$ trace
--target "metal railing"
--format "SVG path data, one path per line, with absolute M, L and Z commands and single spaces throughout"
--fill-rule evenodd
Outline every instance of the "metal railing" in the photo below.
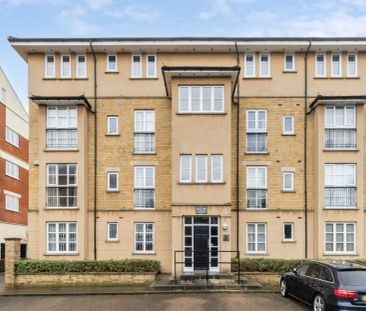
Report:
M 70 186 L 68 187 L 48 187 L 46 188 L 47 196 L 47 207 L 76 207 L 77 205 L 77 187 L 75 186 Z
M 268 190 L 266 189 L 247 189 L 247 208 L 260 209 L 268 208 L 267 207 L 267 194 Z
M 241 275 L 240 268 L 240 251 L 229 251 L 209 250 L 189 250 L 190 253 L 208 253 L 210 256 L 210 253 L 227 253 L 236 254 L 237 262 L 237 281 L 239 285 L 240 283 L 240 279 Z M 209 260 L 201 261 L 197 261 L 193 260 L 192 262 L 193 268 L 194 270 L 194 264 L 197 263 L 206 265 L 206 268 L 204 269 L 205 273 L 206 282 L 206 286 L 208 286 L 210 267 L 212 263 L 219 265 L 220 264 L 228 264 L 232 265 L 232 261 L 228 262 L 228 261 L 219 261 L 217 256 L 217 262 L 216 259 L 213 263 L 209 258 Z M 187 252 L 183 250 L 175 250 L 174 253 L 174 281 L 176 285 L 177 283 L 177 264 L 184 265 L 186 264 L 185 260 L 183 261 L 177 261 L 177 254 L 180 253 L 184 254 Z M 194 274 L 195 270 L 191 271 L 193 272 L 188 272 Z M 202 271 L 202 269 L 201 269 L 197 271 Z
M 325 206 L 328 207 L 356 207 L 356 202 L 357 202 L 356 198 L 357 188 L 355 187 L 326 187 L 325 190 Z
M 246 146 L 246 151 L 249 152 L 266 152 L 267 150 L 267 133 L 247 133 Z
M 134 192 L 134 207 L 137 208 L 154 208 L 155 203 L 154 205 L 155 190 L 153 189 L 135 189 Z
M 356 140 L 356 129 L 325 129 L 325 148 L 332 149 L 349 149 L 356 148 L 357 145 Z
M 135 133 L 134 136 L 134 151 L 137 152 L 154 152 L 155 150 L 155 133 Z
M 47 129 L 47 135 L 46 148 L 55 149 L 63 149 L 76 148 L 77 146 L 77 129 Z

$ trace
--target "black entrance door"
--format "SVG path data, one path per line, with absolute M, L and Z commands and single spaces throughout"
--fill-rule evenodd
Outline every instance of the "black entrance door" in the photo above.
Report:
M 205 270 L 209 268 L 209 226 L 194 226 L 194 269 L 197 270 Z

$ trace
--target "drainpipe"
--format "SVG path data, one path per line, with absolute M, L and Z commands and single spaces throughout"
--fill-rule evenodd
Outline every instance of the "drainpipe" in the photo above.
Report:
M 240 239 L 239 217 L 240 187 L 240 173 L 239 175 L 240 167 L 240 162 L 239 158 L 240 154 L 240 145 L 239 147 L 240 139 L 240 87 L 239 89 L 240 83 L 240 79 L 239 77 L 236 86 L 237 100 L 236 105 L 237 103 L 237 119 L 236 140 L 236 144 L 237 148 L 236 153 L 237 153 L 236 174 L 236 189 L 237 187 L 236 196 L 236 232 L 236 248 L 237 254 L 239 254 L 240 248 L 239 237 Z M 235 45 L 237 65 L 239 68 L 240 64 L 240 58 L 237 44 L 237 40 L 235 40 Z M 239 76 L 240 74 L 240 69 L 238 75 Z M 240 259 L 239 257 L 238 260 Z
M 305 255 L 305 258 L 308 258 L 308 203 L 307 201 L 308 193 L 307 189 L 308 185 L 307 180 L 307 112 L 308 90 L 308 54 L 312 45 L 312 38 L 309 39 L 309 44 L 304 56 L 304 70 L 305 74 L 304 79 L 304 203 L 305 223 L 304 221 L 305 227 L 305 247 L 304 251 Z
M 96 68 L 97 61 L 95 52 L 92 45 L 93 41 L 91 39 L 90 42 L 90 48 L 93 56 L 94 86 L 94 199 L 94 207 L 93 216 L 94 220 L 93 231 L 94 255 L 94 260 L 97 260 L 97 232 L 96 228 L 97 220 L 97 214 L 96 216 L 97 209 L 96 204 L 97 206 L 97 66 Z

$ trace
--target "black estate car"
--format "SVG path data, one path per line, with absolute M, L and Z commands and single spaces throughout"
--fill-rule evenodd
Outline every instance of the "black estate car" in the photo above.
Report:
M 338 262 L 310 262 L 293 269 L 293 271 L 283 275 L 280 282 L 280 290 L 283 297 L 291 296 L 307 304 L 312 306 L 314 311 L 339 311 L 358 310 L 356 311 L 366 310 L 366 266 L 350 262 Z

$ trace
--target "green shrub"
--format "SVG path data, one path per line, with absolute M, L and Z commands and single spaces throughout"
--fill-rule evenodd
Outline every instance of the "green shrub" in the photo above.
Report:
M 100 261 L 84 260 L 78 261 L 56 260 L 24 260 L 20 261 L 15 264 L 15 273 L 18 274 L 53 273 L 56 274 L 72 273 L 95 272 L 141 272 L 139 273 L 148 272 L 153 272 L 158 273 L 160 270 L 160 262 L 155 260 L 125 259 L 127 260 L 106 260 Z
M 308 261 L 307 260 L 301 259 L 293 259 L 289 260 L 283 259 L 254 258 L 241 258 L 240 261 L 240 271 L 245 272 L 262 272 L 281 273 L 288 272 L 292 270 L 293 268 L 298 266 Z M 237 273 L 238 263 L 238 258 L 233 258 L 232 261 L 232 271 Z

